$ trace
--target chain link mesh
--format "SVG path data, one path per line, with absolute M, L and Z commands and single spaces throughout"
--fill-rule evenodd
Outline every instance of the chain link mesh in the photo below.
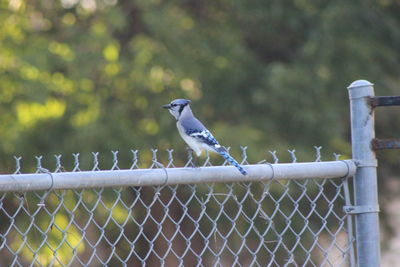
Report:
M 351 223 L 342 208 L 348 201 L 347 179 L 338 177 L 333 179 L 274 180 L 267 182 L 239 183 L 222 183 L 144 187 L 107 188 L 72 190 L 54 190 L 35 192 L 8 192 L 0 195 L 0 252 L 1 266 L 213 266 L 348 266 L 352 261 L 354 240 Z M 152 150 L 150 168 L 174 168 L 173 150 L 167 150 L 167 164 L 160 163 L 157 158 L 157 150 Z M 54 173 L 64 171 L 61 154 L 56 156 Z M 112 161 L 111 170 L 119 170 L 118 151 L 112 151 Z M 43 158 L 39 155 L 36 159 L 36 173 L 50 172 L 42 166 Z M 100 171 L 99 153 L 92 153 L 93 164 L 92 171 Z M 130 169 L 138 168 L 138 150 L 131 150 L 132 160 Z M 79 153 L 73 155 L 73 172 L 81 171 Z M 21 157 L 15 157 L 16 166 L 15 173 L 21 173 Z M 242 164 L 247 164 L 246 147 L 242 147 Z M 277 151 L 270 151 L 273 163 L 278 163 Z M 321 161 L 321 147 L 316 147 L 316 161 Z M 293 163 L 297 161 L 295 150 L 288 150 Z M 193 165 L 194 159 L 190 151 L 186 167 Z M 207 154 L 203 166 L 211 166 L 211 160 Z

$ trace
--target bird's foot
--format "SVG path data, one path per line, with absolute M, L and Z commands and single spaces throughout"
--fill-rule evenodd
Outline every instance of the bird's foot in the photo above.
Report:
M 188 156 L 188 160 L 185 166 L 187 167 L 198 168 L 198 166 L 196 166 L 196 158 L 192 155 L 194 155 L 194 150 L 189 147 L 187 147 Z

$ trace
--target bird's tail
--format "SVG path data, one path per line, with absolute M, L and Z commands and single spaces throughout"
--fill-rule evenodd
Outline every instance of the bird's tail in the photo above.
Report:
M 217 150 L 217 152 L 232 165 L 236 167 L 241 173 L 243 175 L 247 175 L 247 173 L 239 163 L 232 157 L 230 155 L 225 149 L 221 149 Z

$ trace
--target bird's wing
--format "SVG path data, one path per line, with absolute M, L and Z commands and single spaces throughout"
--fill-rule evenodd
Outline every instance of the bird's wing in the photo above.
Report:
M 205 144 L 209 146 L 210 148 L 219 153 L 221 151 L 225 151 L 225 150 L 218 142 L 214 137 L 209 130 L 207 130 L 203 124 L 197 119 L 194 117 L 190 117 L 192 118 L 183 118 L 180 122 L 185 130 L 185 133 L 189 136 L 195 139 L 197 142 Z
M 204 143 L 213 148 L 217 149 L 221 147 L 218 142 L 213 136 L 207 129 L 200 131 L 193 129 L 189 129 L 186 133 L 190 136 L 194 138 L 199 141 L 199 142 Z

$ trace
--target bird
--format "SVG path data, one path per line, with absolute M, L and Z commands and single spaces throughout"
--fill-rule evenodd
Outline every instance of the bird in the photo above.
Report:
M 242 175 L 247 175 L 247 173 L 244 169 L 229 153 L 223 146 L 221 146 L 211 133 L 193 114 L 189 104 L 192 100 L 182 99 L 176 99 L 168 104 L 162 106 L 162 108 L 168 109 L 171 114 L 173 115 L 176 120 L 177 129 L 182 138 L 187 144 L 196 154 L 199 157 L 204 150 L 212 151 L 217 153 L 220 155 L 232 165 L 237 168 Z

